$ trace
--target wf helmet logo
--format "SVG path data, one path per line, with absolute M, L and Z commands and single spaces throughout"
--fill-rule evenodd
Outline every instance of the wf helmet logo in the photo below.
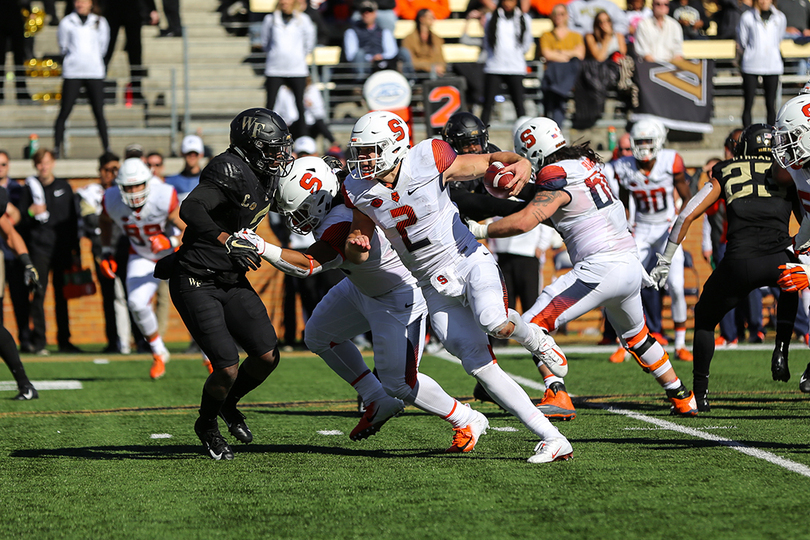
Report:
M 251 133 L 251 137 L 256 137 L 259 131 L 265 129 L 266 124 L 259 122 L 256 118 L 252 117 L 246 117 L 242 119 L 242 127 L 243 131 Z

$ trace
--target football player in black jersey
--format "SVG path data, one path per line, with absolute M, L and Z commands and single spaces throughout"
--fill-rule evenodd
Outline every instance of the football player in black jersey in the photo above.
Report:
M 28 253 L 26 244 L 14 227 L 10 218 L 6 215 L 5 211 L 9 203 L 9 197 L 6 188 L 0 186 L 0 234 L 5 239 L 7 244 L 18 256 L 24 267 L 24 281 L 30 292 L 38 291 L 42 289 L 38 273 Z M 20 358 L 14 339 L 8 330 L 0 324 L 0 356 L 8 366 L 18 386 L 18 393 L 12 400 L 29 400 L 38 398 L 38 392 L 28 378 Z
M 789 225 L 791 211 L 799 215 L 798 199 L 794 184 L 775 181 L 772 169 L 773 159 L 771 153 L 773 129 L 767 124 L 754 124 L 744 129 L 735 148 L 733 158 L 716 164 L 712 169 L 711 178 L 681 211 L 673 227 L 664 253 L 650 275 L 660 287 L 665 284 L 672 255 L 685 237 L 689 225 L 721 197 L 725 200 L 728 221 L 726 254 L 706 282 L 695 309 L 694 362 L 693 366 L 694 388 L 699 412 L 709 411 L 708 392 L 709 367 L 714 351 L 714 330 L 723 316 L 754 289 L 764 286 L 777 287 L 781 265 L 797 262 L 797 258 L 788 248 L 791 244 Z M 780 296 L 777 311 L 777 332 L 771 367 L 774 380 L 787 381 L 790 376 L 788 366 L 788 350 L 798 304 L 798 293 L 784 291 Z
M 271 208 L 279 177 L 286 174 L 292 162 L 292 139 L 286 124 L 275 112 L 261 108 L 247 109 L 235 117 L 230 126 L 230 146 L 225 152 L 213 158 L 201 173 L 200 182 L 183 202 L 179 215 L 187 225 L 182 244 L 170 266 L 170 288 L 172 300 L 191 335 L 211 361 L 213 371 L 204 385 L 198 419 L 194 430 L 213 459 L 233 459 L 233 452 L 219 431 L 217 417 L 222 417 L 232 435 L 243 443 L 251 442 L 253 437 L 236 405 L 240 399 L 263 382 L 279 363 L 276 334 L 263 303 L 246 277 L 246 272 L 260 267 L 260 258 L 252 244 L 232 234 L 244 228 L 255 229 Z M 241 346 L 248 355 L 240 366 L 237 346 Z

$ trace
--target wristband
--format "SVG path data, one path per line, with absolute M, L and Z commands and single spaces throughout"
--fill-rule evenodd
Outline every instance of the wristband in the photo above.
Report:
M 281 259 L 282 253 L 282 248 L 273 244 L 269 243 L 265 243 L 265 247 L 264 251 L 260 254 L 265 260 L 272 264 L 277 263 Z
M 33 265 L 32 261 L 29 254 L 27 253 L 23 253 L 18 256 L 19 259 L 23 264 L 25 266 Z

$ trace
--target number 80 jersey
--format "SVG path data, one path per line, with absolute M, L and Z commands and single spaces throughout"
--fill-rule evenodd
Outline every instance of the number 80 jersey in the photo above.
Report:
M 550 190 L 562 190 L 570 195 L 571 201 L 557 210 L 550 218 L 555 228 L 561 235 L 574 265 L 587 257 L 600 254 L 635 252 L 636 246 L 628 228 L 624 206 L 613 195 L 602 171 L 602 166 L 582 156 L 579 160 L 564 160 L 544 167 L 537 175 L 537 184 Z

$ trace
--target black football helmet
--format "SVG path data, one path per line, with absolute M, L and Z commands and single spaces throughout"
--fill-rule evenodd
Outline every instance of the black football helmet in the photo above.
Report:
M 230 146 L 256 173 L 261 175 L 282 176 L 288 174 L 293 161 L 292 152 L 293 141 L 287 125 L 283 119 L 275 112 L 264 108 L 252 108 L 239 113 L 232 121 L 230 125 Z
M 488 132 L 487 128 L 480 119 L 471 113 L 467 112 L 457 112 L 450 117 L 443 128 L 441 133 L 443 140 L 449 143 L 458 154 L 476 153 L 471 148 L 472 145 L 480 145 L 480 152 L 483 153 L 487 152 L 488 140 Z
M 772 157 L 773 127 L 767 124 L 761 123 L 750 125 L 743 130 L 734 148 L 734 157 Z

